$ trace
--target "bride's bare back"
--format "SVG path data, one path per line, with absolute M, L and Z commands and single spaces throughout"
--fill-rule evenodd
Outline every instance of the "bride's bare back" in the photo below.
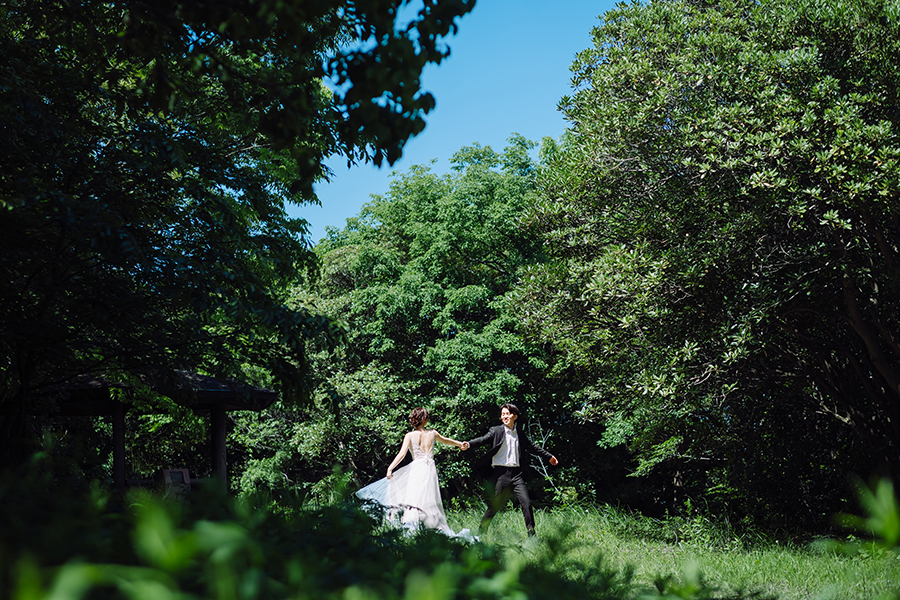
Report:
M 411 441 L 417 445 L 426 456 L 432 453 L 434 445 L 436 431 L 432 430 L 426 430 L 420 431 L 416 430 L 411 432 L 410 433 Z M 409 452 L 412 452 L 411 447 Z
M 467 443 L 460 442 L 451 438 L 444 437 L 435 430 L 416 429 L 405 434 L 401 448 L 397 455 L 387 469 L 386 478 L 391 480 L 393 470 L 403 459 L 407 452 L 412 453 L 414 460 L 416 457 L 412 446 L 415 444 L 422 452 L 425 457 L 433 456 L 433 451 L 435 440 L 446 445 L 453 445 L 460 448 L 467 447 Z

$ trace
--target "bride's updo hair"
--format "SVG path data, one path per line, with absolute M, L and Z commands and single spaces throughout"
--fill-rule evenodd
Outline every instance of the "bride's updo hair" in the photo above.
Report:
M 424 424 L 427 420 L 429 415 L 426 409 L 422 407 L 417 407 L 412 410 L 409 417 L 409 421 L 412 426 L 416 428 Z

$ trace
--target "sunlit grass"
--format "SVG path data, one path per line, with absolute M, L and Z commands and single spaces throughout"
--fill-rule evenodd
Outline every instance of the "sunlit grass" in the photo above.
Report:
M 684 582 L 699 573 L 703 581 L 716 587 L 722 595 L 756 592 L 762 598 L 836 600 L 870 600 L 881 597 L 900 598 L 900 554 L 883 550 L 850 556 L 807 547 L 744 539 L 711 527 L 706 531 L 695 529 L 688 540 L 658 541 L 665 537 L 648 533 L 648 520 L 636 518 L 616 509 L 571 507 L 536 511 L 538 537 L 536 541 L 527 539 L 521 513 L 510 505 L 495 517 L 489 531 L 481 536 L 481 541 L 501 548 L 507 553 L 528 561 L 556 561 L 559 569 L 577 577 L 600 564 L 620 572 L 633 571 L 633 583 L 645 588 L 654 588 L 656 582 L 667 577 Z M 451 527 L 456 530 L 466 527 L 477 532 L 481 512 L 478 508 L 466 511 L 451 511 L 448 515 Z M 660 520 L 658 527 L 669 526 Z

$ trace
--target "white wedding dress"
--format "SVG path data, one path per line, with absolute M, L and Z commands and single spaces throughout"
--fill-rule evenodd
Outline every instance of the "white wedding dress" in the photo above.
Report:
M 441 498 L 437 473 L 434 460 L 434 430 L 412 437 L 410 449 L 413 459 L 411 463 L 393 472 L 392 479 L 383 478 L 357 491 L 356 496 L 363 500 L 376 502 L 384 511 L 386 519 L 392 524 L 412 529 L 424 528 L 436 529 L 449 536 L 465 538 L 470 541 L 477 541 L 477 537 L 473 536 L 467 528 L 457 533 L 453 532 L 448 525 Z M 424 442 L 427 452 L 419 443 Z

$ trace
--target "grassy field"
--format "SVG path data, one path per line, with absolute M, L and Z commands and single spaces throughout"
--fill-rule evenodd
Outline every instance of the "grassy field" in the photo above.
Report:
M 509 506 L 497 516 L 482 541 L 502 548 L 509 559 L 527 562 L 552 561 L 575 576 L 598 567 L 631 574 L 633 584 L 652 589 L 663 578 L 671 578 L 670 590 L 683 590 L 686 597 L 693 597 L 690 592 L 701 581 L 718 589 L 717 597 L 725 597 L 736 592 L 749 596 L 755 592 L 760 598 L 840 600 L 871 600 L 877 598 L 900 598 L 900 554 L 869 546 L 869 551 L 850 555 L 803 546 L 739 538 L 698 519 L 692 522 L 666 522 L 631 516 L 612 508 L 585 508 L 575 507 L 537 512 L 538 540 L 527 540 L 520 512 Z M 449 512 L 450 525 L 455 530 L 465 527 L 477 530 L 481 510 Z

